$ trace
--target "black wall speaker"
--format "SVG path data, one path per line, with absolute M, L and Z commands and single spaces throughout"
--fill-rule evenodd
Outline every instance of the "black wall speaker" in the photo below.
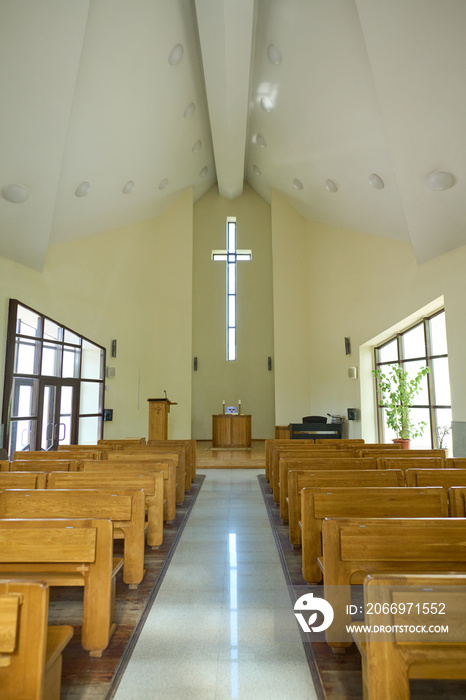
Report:
M 111 344 L 111 356 L 112 358 L 116 358 L 117 356 L 117 341 L 118 340 L 114 339 Z
M 194 366 L 194 371 L 197 371 L 198 367 L 198 358 L 196 357 L 194 357 L 193 368 Z
M 268 360 L 268 370 L 271 371 L 272 369 L 272 359 L 269 355 Z
M 349 337 L 345 337 L 345 354 L 347 355 L 351 354 L 351 346 L 350 339 Z

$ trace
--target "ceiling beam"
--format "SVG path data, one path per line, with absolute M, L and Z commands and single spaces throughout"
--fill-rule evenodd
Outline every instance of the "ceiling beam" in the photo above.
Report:
M 248 112 L 249 88 L 254 30 L 255 6 L 254 0 L 196 0 L 196 7 L 213 144 L 217 176 L 220 195 L 230 200 L 242 195 L 243 188 Z

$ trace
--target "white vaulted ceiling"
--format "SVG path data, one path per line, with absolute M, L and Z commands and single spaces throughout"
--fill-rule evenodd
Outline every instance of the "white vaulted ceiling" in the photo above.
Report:
M 217 182 L 221 196 L 233 199 L 241 195 L 244 180 L 268 202 L 273 188 L 282 193 L 304 217 L 319 222 L 410 242 L 420 263 L 466 244 L 466 7 L 464 0 L 207 0 L 39 0 L 0 0 L 0 193 L 7 194 L 8 185 L 22 185 L 27 200 L 19 204 L 0 197 L 0 255 L 40 270 L 50 245 L 136 223 L 160 215 L 185 187 L 192 185 L 196 201 Z M 453 173 L 454 185 L 444 191 L 432 191 L 426 181 L 432 172 Z M 382 190 L 369 186 L 369 176 L 376 173 L 384 183 Z M 89 183 L 89 193 L 80 197 L 74 193 L 81 183 Z

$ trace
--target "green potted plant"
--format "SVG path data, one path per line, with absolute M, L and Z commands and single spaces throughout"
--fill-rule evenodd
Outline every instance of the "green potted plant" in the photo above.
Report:
M 408 373 L 401 365 L 390 365 L 386 374 L 380 368 L 373 371 L 377 380 L 381 403 L 384 407 L 388 426 L 396 433 L 396 442 L 402 442 L 405 449 L 409 449 L 410 440 L 422 435 L 427 424 L 424 420 L 415 424 L 411 417 L 411 408 L 420 389 L 421 380 L 431 371 L 428 367 L 422 367 L 414 378 L 409 378 Z

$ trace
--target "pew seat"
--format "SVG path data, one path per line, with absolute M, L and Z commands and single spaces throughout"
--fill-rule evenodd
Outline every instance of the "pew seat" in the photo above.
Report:
M 143 490 L 145 495 L 145 504 L 147 511 L 147 544 L 154 549 L 159 548 L 163 542 L 163 510 L 164 506 L 163 491 L 163 472 L 155 472 L 148 474 L 127 474 L 119 472 L 114 473 L 70 472 L 53 472 L 49 475 L 47 484 L 49 489 L 100 489 L 107 490 L 111 488 L 129 490 Z
M 351 604 L 350 584 L 362 583 L 366 575 L 378 573 L 427 573 L 466 572 L 466 518 L 359 518 L 326 518 L 322 526 L 322 557 L 318 559 L 324 577 L 324 597 L 332 605 L 335 617 L 333 623 L 326 631 L 326 641 L 333 650 L 342 651 L 352 643 L 350 633 L 347 629 L 350 619 L 347 606 Z
M 15 580 L 0 580 L 0 695 L 3 700 L 60 700 L 62 652 L 73 636 L 73 629 L 70 625 L 48 626 L 49 587 L 43 582 L 23 582 Z
M 378 610 L 377 615 L 366 615 L 364 622 L 369 626 L 365 631 L 353 632 L 353 638 L 361 654 L 364 700 L 410 700 L 409 679 L 466 679 L 465 611 L 466 607 L 466 576 L 457 574 L 435 575 L 395 574 L 389 575 L 377 574 L 367 576 L 364 582 L 364 610 Z M 422 624 L 425 628 L 440 624 L 449 628 L 449 633 L 424 633 L 420 631 L 405 631 L 404 628 Z M 433 608 L 432 603 L 439 609 L 439 605 L 445 605 L 445 615 L 412 613 L 416 605 L 427 605 L 428 612 Z
M 301 492 L 301 529 L 302 551 L 302 570 L 304 579 L 309 583 L 319 583 L 323 575 L 317 561 L 322 555 L 322 523 L 325 518 L 343 517 L 374 518 L 380 517 L 387 518 L 393 517 L 410 518 L 448 517 L 449 513 L 447 494 L 446 490 L 440 487 L 414 488 L 398 487 L 331 487 L 305 487 Z
M 0 519 L 0 578 L 14 578 L 20 580 L 41 580 L 51 586 L 64 586 L 83 587 L 82 645 L 92 656 L 100 657 L 107 646 L 115 628 L 114 614 L 115 608 L 115 578 L 124 563 L 122 559 L 113 557 L 113 523 L 108 519 Z
M 301 531 L 300 527 L 301 511 L 301 492 L 304 487 L 347 487 L 356 486 L 360 487 L 371 486 L 385 487 L 383 486 L 399 487 L 404 486 L 403 473 L 399 470 L 368 470 L 364 469 L 348 470 L 322 470 L 318 471 L 306 470 L 291 470 L 288 473 L 289 541 L 295 548 L 301 545 Z
M 176 518 L 176 463 L 172 461 L 145 461 L 128 459 L 115 461 L 109 460 L 84 460 L 80 463 L 81 471 L 85 473 L 114 474 L 134 474 L 147 475 L 153 473 L 162 472 L 163 476 L 163 492 L 164 502 L 163 518 L 166 523 L 170 523 Z
M 143 579 L 144 575 L 145 513 L 145 496 L 143 491 L 109 489 L 105 490 L 70 489 L 64 490 L 12 490 L 0 491 L 0 518 L 28 518 L 32 519 L 57 518 L 107 518 L 113 522 L 113 536 L 124 540 L 123 568 L 123 581 L 131 588 L 137 588 Z

